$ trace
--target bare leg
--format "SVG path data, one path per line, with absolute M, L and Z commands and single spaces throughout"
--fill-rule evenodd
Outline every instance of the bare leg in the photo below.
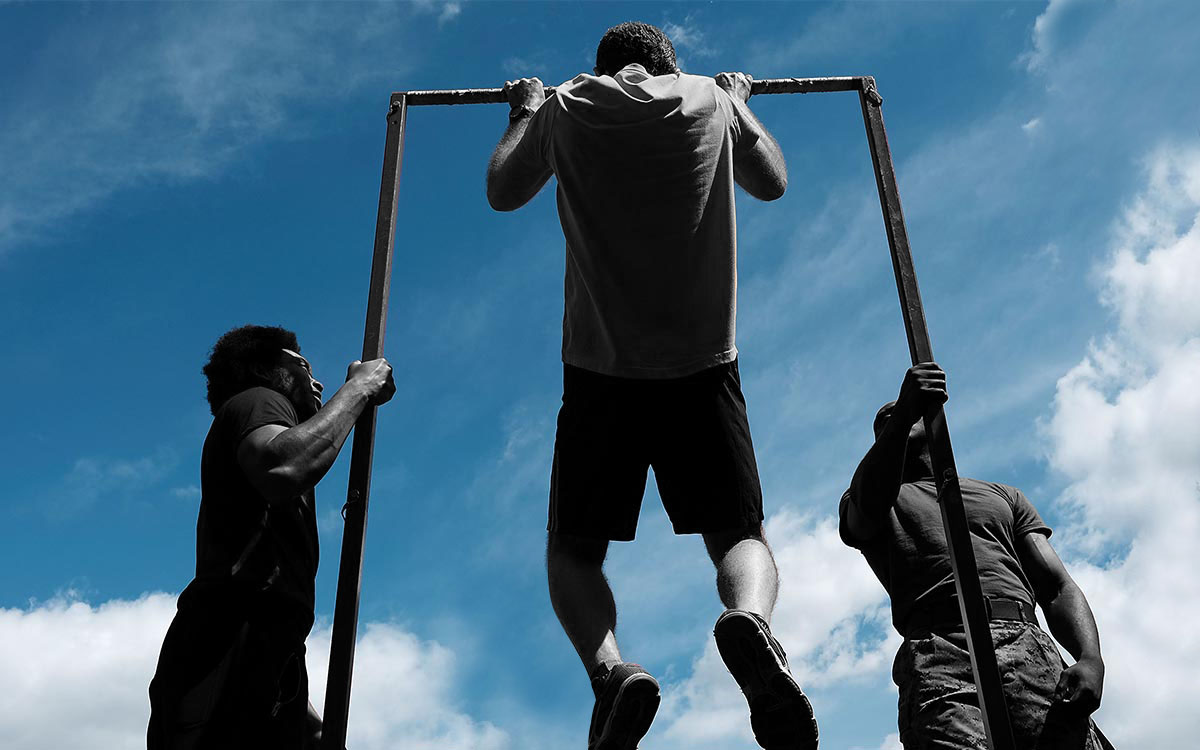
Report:
M 590 676 L 600 664 L 613 665 L 622 661 L 615 636 L 616 612 L 613 595 L 602 569 L 609 542 L 553 532 L 548 535 L 547 565 L 550 599 L 556 615 Z
M 748 701 L 752 728 L 758 745 L 766 749 L 817 750 L 818 728 L 810 703 L 789 671 L 783 649 L 770 633 L 768 626 L 753 619 L 752 614 L 768 621 L 775 605 L 778 586 L 778 571 L 760 526 L 743 532 L 705 535 L 706 547 L 717 568 L 718 593 L 728 610 L 717 620 L 714 632 L 719 653 Z
M 703 537 L 709 555 L 717 569 L 717 589 L 722 602 L 727 608 L 746 610 L 759 615 L 769 622 L 776 600 L 778 588 L 778 572 L 770 549 L 760 526 L 754 529 L 707 534 Z

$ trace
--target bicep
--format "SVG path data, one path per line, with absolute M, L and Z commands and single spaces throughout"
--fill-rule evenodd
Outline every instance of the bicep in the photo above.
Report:
M 1016 541 L 1016 548 L 1021 565 L 1034 589 L 1035 595 L 1040 602 L 1048 598 L 1052 599 L 1071 579 L 1058 555 L 1051 545 L 1048 538 L 1044 533 L 1034 531 L 1021 535 Z
M 273 482 L 270 472 L 278 463 L 276 454 L 269 447 L 270 442 L 281 433 L 286 431 L 288 427 L 278 424 L 268 424 L 255 429 L 243 438 L 237 448 L 237 463 L 251 484 L 261 494 L 269 498 Z
M 857 548 L 870 541 L 879 533 L 879 520 L 863 513 L 862 509 L 856 501 L 852 488 L 844 494 L 839 505 L 839 533 L 843 542 L 849 546 Z
M 490 205 L 495 209 L 501 211 L 510 211 L 521 207 L 530 201 L 548 181 L 552 173 L 549 167 L 534 165 L 510 153 L 507 157 L 495 159 L 489 169 L 487 181 L 487 192 Z

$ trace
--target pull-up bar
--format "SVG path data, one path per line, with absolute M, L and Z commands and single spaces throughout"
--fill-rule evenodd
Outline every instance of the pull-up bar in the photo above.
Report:
M 809 93 L 849 91 L 875 91 L 874 79 L 870 77 L 827 77 L 823 78 L 789 78 L 752 80 L 751 95 Z M 502 88 L 489 89 L 469 89 L 412 91 L 393 95 L 393 102 L 396 96 L 404 95 L 409 106 L 507 103 L 507 98 Z M 545 94 L 547 98 L 554 93 L 555 87 L 545 87 Z M 881 102 L 876 91 L 877 104 Z
M 987 739 L 991 750 L 1016 750 L 1002 687 L 949 436 L 941 405 L 924 416 L 946 537 Z M 347 501 L 342 513 L 346 522 L 342 545 L 324 714 L 323 749 L 342 750 L 345 742 L 358 612 L 376 411 L 369 405 L 355 425 Z M 881 111 L 882 101 L 872 76 L 767 79 L 752 81 L 751 95 L 858 91 L 911 355 L 912 363 L 934 361 Z M 396 203 L 408 106 L 507 103 L 503 88 L 396 92 L 391 94 L 362 360 L 382 357 L 395 234 Z

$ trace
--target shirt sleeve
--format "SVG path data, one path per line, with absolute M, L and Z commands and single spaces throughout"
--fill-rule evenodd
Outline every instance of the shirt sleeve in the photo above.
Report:
M 857 549 L 862 549 L 863 543 L 855 539 L 851 534 L 847 520 L 848 507 L 851 501 L 851 492 L 849 488 L 842 495 L 839 505 L 839 534 L 842 541 L 845 545 Z
M 1020 489 L 1003 486 L 1004 491 L 1008 494 L 1013 510 L 1014 523 L 1013 528 L 1014 539 L 1030 533 L 1042 533 L 1047 537 L 1051 536 L 1052 530 L 1044 521 L 1036 509 Z
M 255 387 L 242 392 L 229 399 L 221 408 L 220 418 L 225 421 L 227 434 L 233 437 L 232 445 L 237 446 L 248 435 L 261 427 L 274 424 L 290 428 L 298 423 L 296 412 L 290 401 L 280 393 L 265 387 Z

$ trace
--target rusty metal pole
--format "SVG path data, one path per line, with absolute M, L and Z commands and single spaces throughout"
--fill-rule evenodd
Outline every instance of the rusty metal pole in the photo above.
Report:
M 936 479 L 937 493 L 945 531 L 987 739 L 991 750 L 1016 750 L 990 631 L 988 614 L 979 579 L 951 444 L 943 410 L 940 406 L 923 417 Z M 859 93 L 911 355 L 913 364 L 934 361 L 932 349 L 903 217 L 895 175 L 881 112 L 882 101 L 873 78 L 865 77 Z
M 362 569 L 377 409 L 369 404 L 356 422 L 353 438 L 347 500 L 343 510 L 345 522 L 339 570 L 323 721 L 322 746 L 324 750 L 342 750 L 345 744 L 358 616 Z M 408 100 L 403 94 L 393 94 L 387 120 L 387 129 L 367 311 L 362 361 L 382 358 L 395 236 L 396 204 L 402 158 Z

